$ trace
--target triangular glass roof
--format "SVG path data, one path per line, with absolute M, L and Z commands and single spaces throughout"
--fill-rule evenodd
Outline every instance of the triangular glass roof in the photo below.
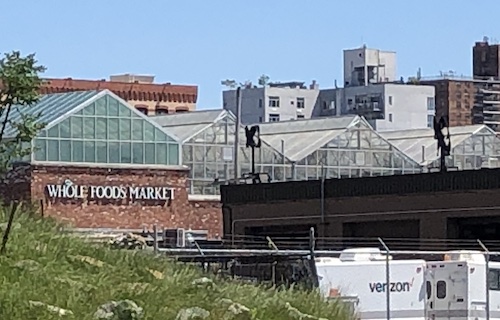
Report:
M 148 117 L 130 105 L 125 101 L 110 91 L 106 90 L 99 91 L 94 90 L 90 91 L 81 91 L 43 95 L 36 104 L 29 106 L 13 106 L 9 118 L 16 122 L 21 120 L 23 114 L 40 115 L 38 121 L 47 125 L 41 132 L 39 136 L 45 136 L 52 127 L 73 115 L 83 115 L 92 113 L 99 116 L 117 116 L 126 115 L 130 117 L 144 120 L 158 131 L 165 132 L 162 128 Z M 16 129 L 8 125 L 5 132 L 4 137 L 8 138 L 16 135 Z M 169 133 L 167 141 L 180 141 L 175 135 Z M 109 107 L 98 107 L 103 104 L 104 99 L 109 99 Z

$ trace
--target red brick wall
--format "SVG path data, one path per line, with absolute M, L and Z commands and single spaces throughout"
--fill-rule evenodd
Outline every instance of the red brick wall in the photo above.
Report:
M 1 177 L 0 186 L 0 197 L 2 202 L 7 204 L 14 200 L 29 200 L 31 192 L 30 187 L 30 169 L 29 165 L 17 165 L 13 170 L 9 171 L 6 175 Z
M 221 206 L 218 201 L 189 201 L 186 186 L 188 170 L 180 170 L 148 169 L 128 168 L 108 168 L 68 166 L 46 166 L 36 165 L 31 167 L 31 198 L 35 201 L 43 201 L 44 215 L 55 217 L 76 227 L 89 228 L 152 228 L 152 224 L 157 224 L 158 228 L 178 228 L 205 229 L 209 231 L 209 237 L 216 238 L 222 234 L 222 221 Z M 62 184 L 66 179 L 70 179 L 73 183 L 80 185 L 93 185 L 158 186 L 167 186 L 175 189 L 174 198 L 170 203 L 130 203 L 126 200 L 119 200 L 112 202 L 72 200 L 49 199 L 46 189 L 47 184 Z

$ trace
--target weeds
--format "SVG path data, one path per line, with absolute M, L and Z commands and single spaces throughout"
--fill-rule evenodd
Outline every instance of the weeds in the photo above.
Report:
M 166 257 L 155 257 L 146 251 L 130 251 L 110 250 L 98 245 L 90 245 L 82 240 L 62 235 L 57 232 L 58 226 L 53 220 L 40 218 L 24 213 L 18 213 L 8 241 L 5 255 L 0 256 L 0 319 L 29 320 L 59 319 L 63 318 L 83 320 L 92 319 L 98 307 L 110 301 L 131 300 L 144 309 L 144 319 L 174 319 L 182 308 L 199 307 L 211 311 L 210 319 L 222 319 L 223 311 L 218 310 L 221 301 L 229 299 L 251 309 L 253 319 L 270 320 L 292 319 L 287 312 L 287 303 L 304 313 L 328 319 L 351 319 L 350 314 L 342 308 L 342 304 L 322 301 L 316 292 L 308 292 L 291 289 L 287 290 L 275 290 L 228 281 L 216 280 L 213 288 L 205 288 L 194 285 L 195 280 L 204 276 L 199 269 L 171 262 Z M 8 210 L 1 210 L 0 215 L 0 230 L 8 218 Z

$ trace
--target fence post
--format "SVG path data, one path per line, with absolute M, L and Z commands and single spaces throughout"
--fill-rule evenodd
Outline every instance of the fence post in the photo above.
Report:
M 157 226 L 155 223 L 153 226 L 153 243 L 154 253 L 157 254 L 158 252 L 158 235 Z
M 315 228 L 311 226 L 309 236 L 309 245 L 310 261 L 310 265 L 312 268 L 313 287 L 318 288 L 319 288 L 319 279 L 317 273 L 316 265 L 315 248 L 315 241 L 316 243 L 315 234 Z
M 309 239 L 309 248 L 311 255 L 312 259 L 316 258 L 315 257 L 315 231 L 314 227 L 312 227 L 310 228 Z
M 484 251 L 485 252 L 484 257 L 485 255 L 486 266 L 485 270 L 486 274 L 486 320 L 490 320 L 490 300 L 489 279 L 489 268 L 490 252 L 481 240 L 478 239 L 477 241 Z
M 391 319 L 390 298 L 390 251 L 388 247 L 382 239 L 383 238 L 378 238 L 378 240 L 384 248 L 386 252 L 386 289 L 385 287 L 386 295 L 386 319 L 389 320 Z
M 272 240 L 269 236 L 266 236 L 266 239 L 268 243 L 268 247 L 269 247 L 274 250 L 278 251 L 279 250 L 275 243 Z

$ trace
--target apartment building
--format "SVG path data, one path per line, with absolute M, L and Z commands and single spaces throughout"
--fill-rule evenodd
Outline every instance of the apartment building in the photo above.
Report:
M 343 50 L 344 88 L 320 89 L 315 80 L 308 86 L 303 82 L 272 83 L 263 87 L 248 85 L 241 89 L 241 120 L 243 124 L 305 119 L 328 116 L 357 115 L 364 116 L 378 131 L 397 130 L 412 128 L 424 128 L 432 126 L 434 113 L 434 87 L 422 85 L 409 85 L 396 80 L 396 52 L 371 49 L 364 46 L 360 48 Z M 236 113 L 236 90 L 223 91 L 223 108 Z
M 482 41 L 476 42 L 472 49 L 473 55 L 473 77 L 458 77 L 452 74 L 443 74 L 433 79 L 416 79 L 419 84 L 431 85 L 435 87 L 436 115 L 439 116 L 448 115 L 450 126 L 460 126 L 476 124 L 485 124 L 495 131 L 500 133 L 500 45 L 496 44 L 489 44 L 487 37 Z
M 432 127 L 435 109 L 434 86 L 401 84 L 395 83 L 379 83 L 366 86 L 360 86 L 321 90 L 319 96 L 318 100 L 313 111 L 313 117 L 329 116 L 355 114 L 365 117 L 376 130 L 381 131 L 412 129 Z
M 123 74 L 110 76 L 110 80 L 87 80 L 67 78 L 61 79 L 43 79 L 45 80 L 40 91 L 44 94 L 59 93 L 75 91 L 102 90 L 107 89 L 114 93 L 132 105 L 137 109 L 147 115 L 153 115 L 192 111 L 196 109 L 196 104 L 198 92 L 198 87 L 194 85 L 176 85 L 169 83 L 154 83 L 155 76 L 149 75 Z
M 314 80 L 308 87 L 304 82 L 295 82 L 275 83 L 271 83 L 265 86 L 259 87 L 250 84 L 242 88 L 240 92 L 241 106 L 241 123 L 246 124 L 268 122 L 274 122 L 287 120 L 310 119 L 319 94 L 319 87 Z M 228 90 L 223 92 L 223 108 L 236 114 L 237 104 L 237 90 Z
M 397 65 L 396 52 L 367 48 L 365 45 L 360 48 L 350 49 L 343 50 L 344 87 L 357 86 L 366 86 L 371 84 L 396 81 Z
M 418 81 L 420 84 L 434 86 L 435 90 L 435 112 L 437 117 L 448 116 L 450 126 L 462 126 L 474 124 L 473 108 L 475 104 L 476 88 L 472 79 L 458 78 L 443 75 L 437 78 Z
M 487 37 L 483 37 L 483 41 L 476 42 L 473 48 L 473 75 L 474 79 L 483 80 L 488 80 L 492 79 L 496 80 L 500 79 L 500 44 L 490 44 Z

